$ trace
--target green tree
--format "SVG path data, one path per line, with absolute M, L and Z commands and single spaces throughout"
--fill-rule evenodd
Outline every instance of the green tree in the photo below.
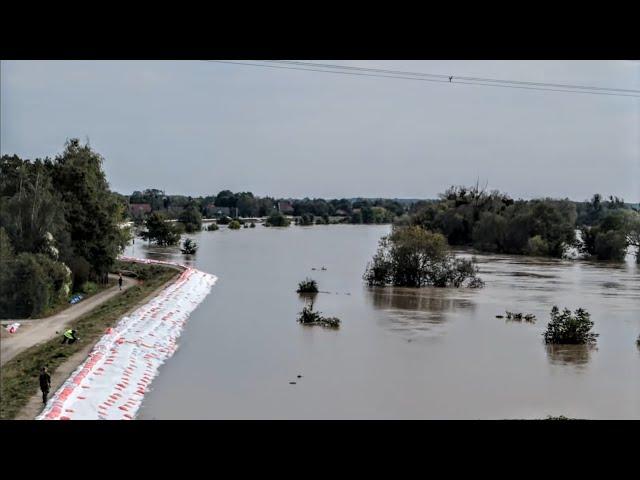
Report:
M 472 235 L 474 247 L 482 251 L 497 252 L 503 251 L 505 244 L 505 234 L 507 222 L 503 216 L 490 212 L 482 212 L 478 221 L 474 226 Z
M 282 227 L 286 227 L 290 225 L 290 220 L 284 215 L 280 212 L 273 212 L 267 217 L 266 222 L 269 226 Z
M 364 278 L 370 286 L 382 286 L 390 284 L 395 286 L 418 287 L 429 285 L 440 287 L 452 286 L 459 287 L 467 280 L 473 282 L 476 277 L 477 269 L 473 261 L 458 258 L 451 254 L 445 237 L 441 234 L 428 231 L 416 226 L 401 228 L 394 228 L 390 235 L 381 239 L 378 250 L 365 271 Z M 480 286 L 480 281 L 476 280 L 473 286 Z
M 556 305 L 552 307 L 551 314 L 551 319 L 544 334 L 545 343 L 550 344 L 590 344 L 595 343 L 598 335 L 590 331 L 594 324 L 591 320 L 588 312 L 579 308 L 572 314 L 570 310 L 566 308 L 561 313 Z
M 0 277 L 0 318 L 26 318 L 40 315 L 49 308 L 64 300 L 69 292 L 71 281 L 70 271 L 62 264 L 53 260 L 45 255 L 23 252 L 4 263 Z
M 171 223 L 166 221 L 166 216 L 155 211 L 154 213 L 150 214 L 145 221 L 146 231 L 141 232 L 141 237 L 155 243 L 160 246 L 170 246 L 175 245 L 179 242 L 180 234 L 177 228 Z
M 185 208 L 178 218 L 178 221 L 182 223 L 184 227 L 185 232 L 190 233 L 202 230 L 202 216 L 201 214 L 194 204 L 192 204 Z
M 129 239 L 119 225 L 124 219 L 124 211 L 121 204 L 112 195 L 102 168 L 103 158 L 87 145 L 81 145 L 78 139 L 71 139 L 66 144 L 63 153 L 56 157 L 51 167 L 52 182 L 62 199 L 74 256 L 81 256 L 92 265 L 92 277 L 103 280 L 114 263 L 117 256 L 123 249 Z

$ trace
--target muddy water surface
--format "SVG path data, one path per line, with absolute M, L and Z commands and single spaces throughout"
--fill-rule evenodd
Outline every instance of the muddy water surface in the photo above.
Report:
M 617 265 L 497 255 L 476 255 L 486 287 L 480 290 L 444 289 L 367 288 L 360 278 L 381 237 L 389 231 L 389 226 L 320 226 L 279 229 L 258 226 L 254 229 L 222 230 L 192 235 L 201 248 L 191 261 L 197 267 L 220 277 L 210 296 L 193 313 L 181 337 L 179 350 L 160 370 L 138 416 L 143 419 L 468 419 L 541 418 L 551 415 L 597 419 L 640 418 L 640 351 L 634 342 L 640 332 L 640 270 L 629 257 L 626 263 Z M 545 347 L 542 337 L 552 306 L 588 309 L 600 337 L 596 347 Z M 343 323 L 338 331 L 298 325 L 295 320 L 305 301 L 295 293 L 297 282 L 308 276 L 317 280 L 321 291 L 314 306 L 328 316 L 339 316 Z M 184 261 L 186 257 L 169 250 L 150 249 L 138 239 L 126 254 Z M 506 310 L 536 314 L 537 323 L 516 322 L 495 318 Z

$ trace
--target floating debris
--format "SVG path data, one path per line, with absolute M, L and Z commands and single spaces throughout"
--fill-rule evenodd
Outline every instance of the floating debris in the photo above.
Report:
M 506 319 L 509 320 L 521 322 L 523 319 L 529 323 L 535 323 L 536 319 L 536 316 L 532 314 L 515 313 L 515 312 L 506 311 Z M 504 318 L 500 315 L 497 315 L 496 318 Z

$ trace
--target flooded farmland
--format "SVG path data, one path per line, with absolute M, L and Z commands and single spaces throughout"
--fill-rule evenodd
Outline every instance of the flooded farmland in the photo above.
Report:
M 472 419 L 543 418 L 549 415 L 601 419 L 640 419 L 640 351 L 635 342 L 640 332 L 640 270 L 629 255 L 625 263 L 617 264 L 475 253 L 485 289 L 368 288 L 361 278 L 380 237 L 389 232 L 389 226 L 334 225 L 306 227 L 266 228 L 259 224 L 256 228 L 197 233 L 191 236 L 200 246 L 196 255 L 187 258 L 174 250 L 151 248 L 139 239 L 124 252 L 129 255 L 187 262 L 220 278 L 209 296 L 193 313 L 179 341 L 180 349 L 161 369 L 140 411 L 140 419 Z M 599 337 L 596 347 L 545 346 L 542 337 L 552 305 L 589 310 Z M 313 306 L 325 315 L 341 317 L 342 326 L 337 330 L 299 325 L 295 320 L 305 301 L 295 293 L 297 283 L 309 276 L 317 281 L 320 291 Z M 536 323 L 496 318 L 507 310 L 535 314 Z M 459 251 L 469 257 L 472 251 Z

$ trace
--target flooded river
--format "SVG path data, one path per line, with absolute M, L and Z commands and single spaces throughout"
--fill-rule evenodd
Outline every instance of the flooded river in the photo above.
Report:
M 140 419 L 476 419 L 543 418 L 549 415 L 599 419 L 640 419 L 640 351 L 635 342 L 640 332 L 640 270 L 631 259 L 621 265 L 500 255 L 476 255 L 485 289 L 441 289 L 367 288 L 362 281 L 363 270 L 389 226 L 328 226 L 269 228 L 259 225 L 254 229 L 206 231 L 192 235 L 200 248 L 192 259 L 172 251 L 149 248 L 140 239 L 126 250 L 127 255 L 181 261 L 220 277 L 211 294 L 193 313 L 180 338 L 178 351 L 161 369 L 140 411 Z M 546 348 L 542 339 L 552 305 L 589 310 L 599 337 L 596 347 Z M 320 290 L 314 306 L 325 315 L 342 318 L 340 330 L 298 325 L 295 318 L 305 303 L 295 292 L 298 282 L 308 276 L 318 280 Z M 511 322 L 496 317 L 506 310 L 536 314 L 537 323 Z

